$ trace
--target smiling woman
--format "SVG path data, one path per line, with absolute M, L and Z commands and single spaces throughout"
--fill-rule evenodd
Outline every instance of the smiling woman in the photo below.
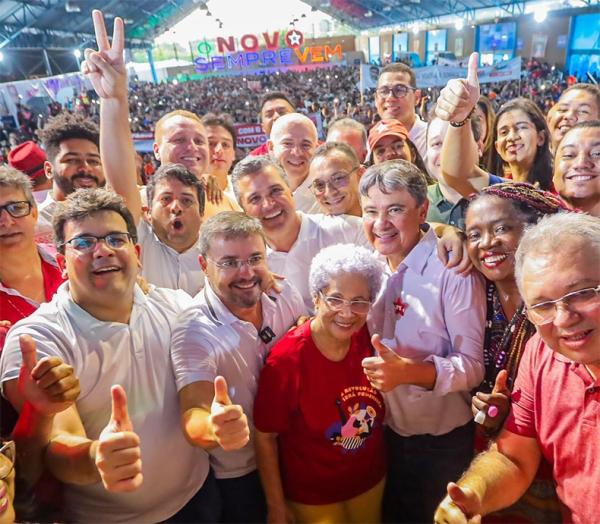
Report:
M 496 123 L 494 131 L 495 153 L 493 162 L 495 166 L 495 174 L 499 176 L 505 176 L 519 182 L 527 182 L 537 186 L 543 190 L 552 190 L 552 161 L 549 147 L 550 143 L 550 134 L 544 117 L 536 105 L 530 100 L 523 98 L 517 98 L 508 102 L 501 107 L 496 116 Z
M 543 216 L 566 210 L 566 206 L 561 200 L 550 193 L 539 190 L 526 183 L 503 183 L 487 187 L 471 200 L 466 217 L 467 249 L 474 267 L 482 273 L 487 282 L 487 317 L 484 346 L 485 378 L 472 402 L 472 410 L 479 428 L 477 446 L 481 451 L 487 444 L 487 438 L 493 435 L 502 425 L 508 413 L 510 392 L 517 374 L 521 358 L 527 342 L 535 332 L 535 328 L 525 315 L 523 303 L 515 280 L 515 254 L 526 226 L 534 224 Z M 535 522 L 555 522 L 560 520 L 556 498 L 546 468 L 542 469 L 527 496 L 502 514 L 502 521 Z
M 362 370 L 361 361 L 374 353 L 365 322 L 371 305 L 381 286 L 383 269 L 372 253 L 360 246 L 339 244 L 324 249 L 313 259 L 309 281 L 317 316 L 281 339 L 269 355 L 261 375 L 255 405 L 255 415 L 257 460 L 269 506 L 271 521 L 285 522 L 291 511 L 296 522 L 379 522 L 385 462 L 382 426 L 385 408 L 380 393 L 372 388 Z M 280 457 L 282 474 L 276 464 L 278 453 Z

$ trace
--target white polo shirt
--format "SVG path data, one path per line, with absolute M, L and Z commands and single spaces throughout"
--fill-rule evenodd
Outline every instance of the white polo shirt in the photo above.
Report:
M 150 283 L 160 287 L 172 289 L 180 289 L 192 296 L 196 295 L 204 286 L 204 275 L 198 260 L 200 254 L 199 247 L 199 241 L 183 253 L 179 253 L 162 242 L 153 231 L 151 225 L 141 218 L 137 226 L 138 242 L 141 247 L 141 258 L 142 268 L 141 275 Z
M 348 215 L 340 215 L 334 216 L 319 214 L 308 214 L 297 212 L 301 219 L 301 227 L 296 241 L 288 252 L 277 251 L 267 248 L 267 254 L 269 269 L 273 272 L 287 278 L 300 293 L 308 310 L 312 312 L 314 307 L 308 283 L 311 262 L 315 255 L 325 247 L 339 243 L 347 243 L 361 245 L 371 250 L 372 248 L 364 235 L 361 218 Z
M 139 489 L 128 493 L 110 493 L 99 483 L 83 486 L 65 484 L 65 508 L 67 520 L 77 522 L 119 522 L 134 523 L 163 521 L 178 512 L 203 485 L 209 470 L 208 454 L 188 444 L 181 429 L 176 385 L 169 354 L 173 326 L 181 311 L 191 303 L 191 298 L 181 291 L 153 288 L 146 296 L 137 285 L 129 324 L 99 321 L 72 301 L 67 281 L 60 288 L 51 302 L 42 304 L 36 312 L 16 324 L 8 334 L 0 362 L 1 383 L 18 377 L 21 360 L 18 336 L 28 334 L 36 341 L 38 358 L 55 355 L 74 367 L 82 390 L 75 404 L 89 439 L 97 439 L 111 417 L 110 387 L 114 384 L 121 384 L 126 391 L 129 411 L 135 432 L 140 436 L 144 480 Z
M 310 189 L 311 182 L 310 177 L 307 177 L 292 193 L 296 206 L 296 210 L 309 214 L 316 214 L 321 213 L 320 207 L 314 195 Z
M 223 375 L 227 382 L 232 403 L 241 405 L 247 417 L 251 433 L 250 442 L 240 450 L 226 451 L 219 447 L 209 450 L 211 462 L 216 478 L 237 478 L 256 470 L 253 437 L 253 405 L 260 373 L 269 350 L 288 330 L 300 316 L 306 314 L 301 296 L 286 279 L 282 284 L 282 293 L 261 294 L 263 321 L 262 329 L 257 331 L 253 324 L 241 320 L 231 313 L 214 292 L 208 283 L 194 300 L 194 304 L 183 313 L 173 333 L 171 355 L 178 391 L 190 383 L 201 381 L 213 382 L 216 376 Z
M 400 385 L 384 395 L 387 409 L 386 422 L 397 434 L 404 436 L 428 434 L 442 435 L 465 424 L 472 419 L 470 391 L 480 383 L 484 375 L 483 351 L 486 305 L 483 278 L 478 274 L 462 276 L 445 267 L 437 255 L 437 240 L 431 227 L 386 282 L 369 316 L 368 323 L 371 334 L 380 334 L 386 344 L 400 356 L 434 363 L 436 371 L 436 382 L 432 390 L 412 385 Z

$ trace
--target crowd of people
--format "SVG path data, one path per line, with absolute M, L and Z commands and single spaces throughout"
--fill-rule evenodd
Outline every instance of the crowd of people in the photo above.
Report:
M 212 78 L 171 83 L 156 83 L 131 80 L 129 87 L 129 99 L 131 126 L 133 133 L 153 132 L 156 123 L 162 114 L 177 109 L 184 109 L 201 114 L 207 113 L 228 114 L 237 123 L 260 123 L 259 109 L 262 96 L 265 92 L 287 92 L 296 111 L 308 113 L 320 113 L 325 130 L 336 119 L 350 117 L 369 127 L 379 119 L 374 102 L 374 90 L 368 89 L 362 97 L 359 88 L 359 68 L 355 66 L 331 66 L 333 67 L 299 72 L 279 72 L 268 74 Z M 482 95 L 487 96 L 496 110 L 505 102 L 519 96 L 530 98 L 545 112 L 550 108 L 569 84 L 569 79 L 561 69 L 536 59 L 530 59 L 522 63 L 522 79 L 482 85 Z M 27 108 L 26 104 L 19 104 L 18 113 L 19 129 L 0 129 L 0 157 L 5 159 L 11 147 L 28 140 L 39 140 L 37 133 L 48 119 L 63 111 L 84 115 L 98 122 L 99 116 L 99 99 L 94 91 L 77 93 L 63 105 L 55 101 L 49 103 L 45 114 L 39 114 Z M 428 109 L 436 102 L 441 88 L 429 88 L 418 111 L 422 119 L 427 120 Z
M 39 140 L 14 145 L 0 169 L 0 381 L 2 388 L 0 467 L 0 521 L 83 522 L 460 523 L 464 522 L 593 523 L 599 510 L 600 392 L 600 88 L 589 83 L 549 90 L 553 106 L 520 95 L 553 69 L 528 61 L 529 74 L 517 92 L 504 85 L 494 101 L 479 85 L 476 52 L 470 56 L 466 78 L 451 79 L 427 108 L 411 67 L 390 63 L 380 71 L 369 121 L 343 107 L 356 105 L 354 79 L 347 75 L 347 99 L 332 91 L 337 70 L 319 71 L 320 85 L 311 91 L 304 76 L 289 76 L 284 88 L 268 79 L 251 94 L 229 78 L 170 86 L 128 85 L 123 21 L 117 16 L 110 44 L 101 11 L 92 12 L 98 49 L 86 49 L 83 70 L 93 86 L 97 118 L 57 109 L 39 132 Z M 268 141 L 238 160 L 234 119 L 253 118 L 256 112 Z M 150 98 L 149 123 L 158 170 L 147 170 L 134 148 L 132 133 Z M 340 110 L 322 142 L 307 113 L 337 99 Z M 246 96 L 260 109 L 239 104 Z

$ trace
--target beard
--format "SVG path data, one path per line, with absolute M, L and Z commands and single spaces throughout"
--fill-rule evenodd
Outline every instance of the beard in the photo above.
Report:
M 75 181 L 83 179 L 88 179 L 93 180 L 98 188 L 104 187 L 106 182 L 104 180 L 102 181 L 97 177 L 93 175 L 83 173 L 79 173 L 70 178 L 55 174 L 53 177 L 53 180 L 63 194 L 68 195 L 72 193 L 79 188 L 75 188 Z

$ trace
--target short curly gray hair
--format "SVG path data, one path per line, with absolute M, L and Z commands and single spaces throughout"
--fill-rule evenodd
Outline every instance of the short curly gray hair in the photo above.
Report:
M 378 260 L 375 255 L 364 247 L 352 244 L 336 244 L 324 248 L 312 259 L 309 277 L 309 288 L 313 298 L 330 284 L 331 280 L 343 274 L 354 274 L 362 276 L 366 279 L 369 289 L 370 301 L 375 299 L 381 287 L 384 270 L 382 263 Z

